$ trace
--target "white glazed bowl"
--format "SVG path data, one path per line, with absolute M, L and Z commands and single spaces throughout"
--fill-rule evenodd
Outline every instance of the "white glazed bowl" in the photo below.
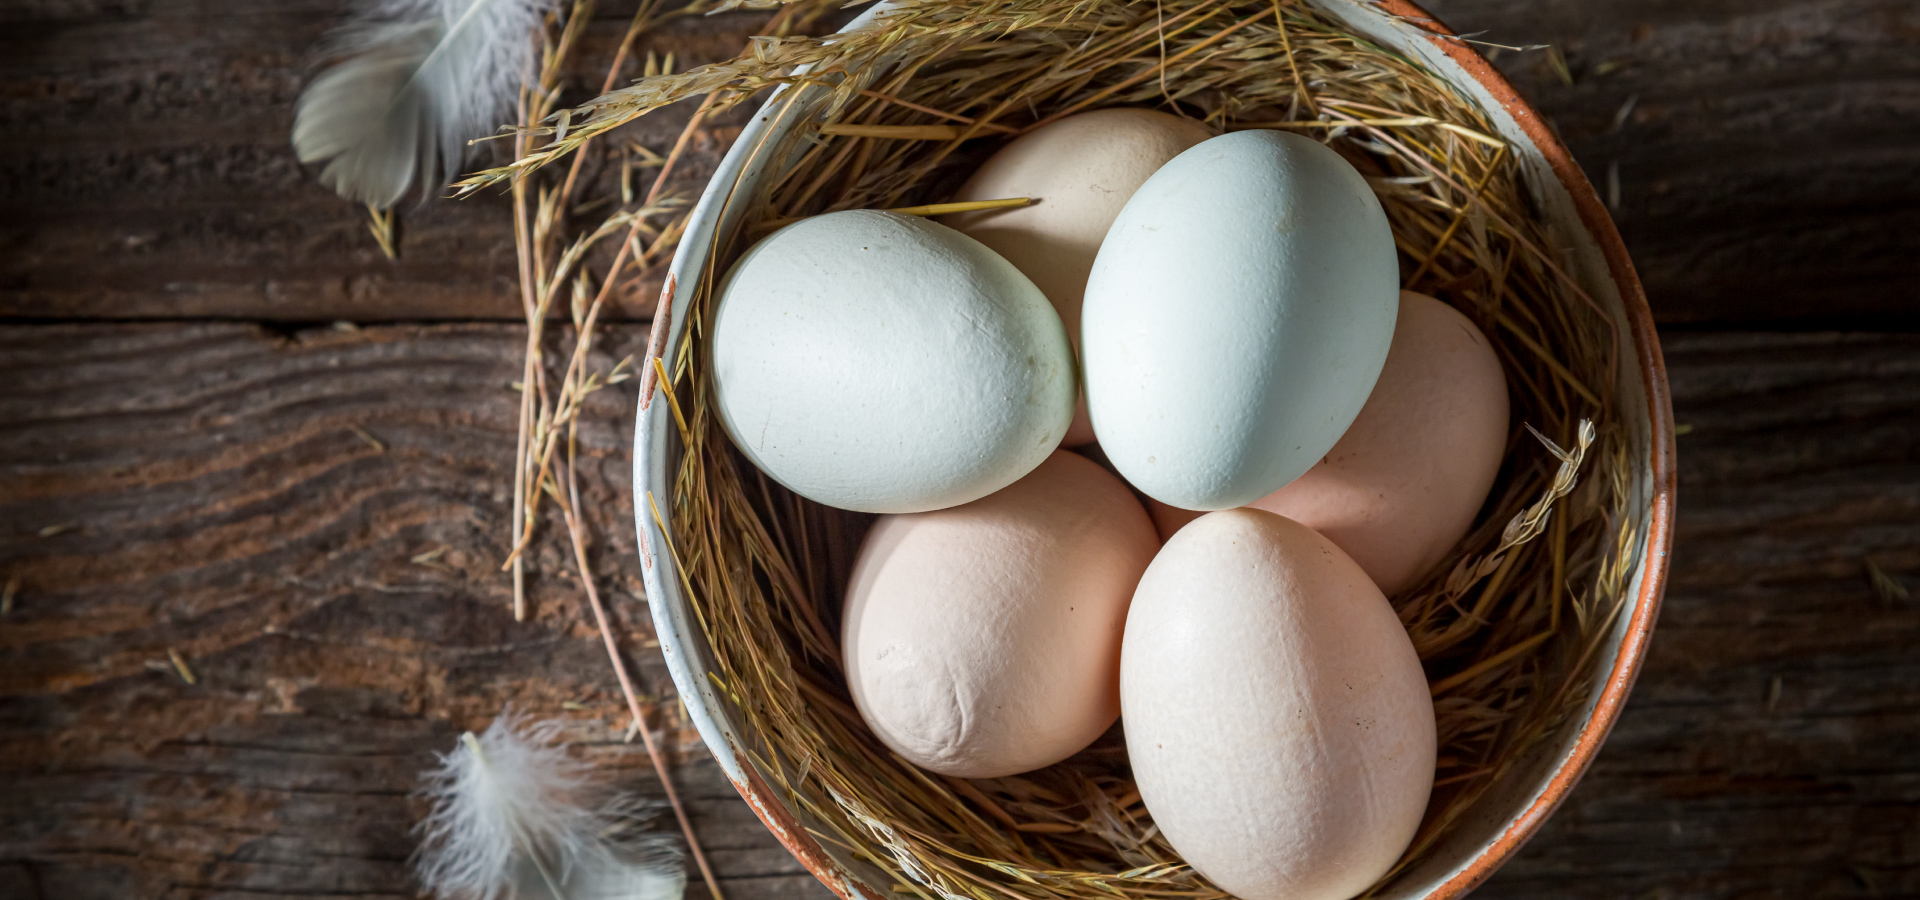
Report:
M 1588 705 L 1524 757 L 1423 860 L 1376 894 L 1383 898 L 1457 898 L 1485 880 L 1537 830 L 1584 772 L 1618 716 L 1640 667 L 1664 588 L 1674 512 L 1672 420 L 1664 367 L 1647 304 L 1627 253 L 1604 207 L 1565 148 L 1495 70 L 1431 16 L 1407 1 L 1307 0 L 1357 34 L 1421 62 L 1479 105 L 1514 148 L 1545 215 L 1573 247 L 1573 272 L 1585 291 L 1623 323 L 1620 339 L 1636 364 L 1620 367 L 1616 396 L 1645 398 L 1643 405 L 1624 401 L 1618 410 L 1635 460 L 1631 512 L 1643 537 L 1629 582 L 1628 607 L 1617 617 L 1592 673 Z M 708 679 L 713 657 L 670 558 L 656 517 L 671 515 L 671 477 L 681 449 L 666 403 L 656 403 L 650 359 L 645 365 L 636 431 L 635 502 L 646 590 L 659 639 L 677 689 L 704 741 L 737 789 L 782 843 L 834 892 L 847 898 L 891 898 L 891 878 L 839 849 L 824 847 L 807 832 L 808 820 L 769 788 L 742 749 L 756 744 L 744 732 L 739 714 Z M 690 217 L 663 290 L 648 353 L 673 366 L 670 348 L 680 344 L 690 303 L 715 240 L 739 226 L 744 204 L 729 205 L 730 198 L 752 195 L 769 174 L 770 151 L 804 117 L 773 112 L 789 99 L 784 88 L 776 91 L 734 143 Z M 887 6 L 883 1 L 846 27 L 864 28 Z

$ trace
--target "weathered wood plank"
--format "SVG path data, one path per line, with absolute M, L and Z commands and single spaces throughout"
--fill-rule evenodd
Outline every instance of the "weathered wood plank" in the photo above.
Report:
M 386 262 L 366 234 L 363 214 L 318 185 L 295 163 L 286 137 L 314 42 L 347 8 L 346 0 L 265 0 L 209 6 L 196 0 L 39 0 L 0 11 L 0 200 L 0 316 L 140 318 L 216 317 L 302 321 L 515 318 L 510 222 L 498 197 L 404 208 L 405 258 Z M 1559 79 L 1544 53 L 1505 54 L 1498 59 L 1564 134 L 1604 195 L 1617 171 L 1617 215 L 1662 322 L 1839 324 L 1870 328 L 1913 323 L 1920 254 L 1920 8 L 1905 0 L 1687 0 L 1432 0 L 1435 13 L 1491 42 L 1553 42 L 1569 62 L 1570 86 Z M 676 52 L 683 66 L 729 57 L 767 16 L 744 13 L 675 22 L 641 48 Z M 632 3 L 607 2 L 580 61 L 582 74 L 601 72 Z M 680 189 L 696 191 L 733 131 L 724 121 L 690 159 Z M 669 113 L 633 126 L 635 139 L 662 150 L 684 121 Z M 642 287 L 623 299 L 622 315 L 644 317 L 654 293 Z
M 413 896 L 405 861 L 421 806 L 406 797 L 435 750 L 446 751 L 460 728 L 482 724 L 505 705 L 575 720 L 571 736 L 626 786 L 657 797 L 644 752 L 619 742 L 626 719 L 603 649 L 555 539 L 534 554 L 531 621 L 512 622 L 507 580 L 496 570 L 505 548 L 520 334 L 504 325 L 278 333 L 241 325 L 0 328 L 0 581 L 19 578 L 12 608 L 0 622 L 0 806 L 0 868 L 30 897 Z M 592 556 L 646 692 L 672 694 L 639 594 L 628 485 L 631 382 L 592 397 L 580 445 L 581 494 L 596 536 Z M 668 737 L 691 748 L 681 784 L 715 866 L 740 884 L 738 900 L 787 897 L 812 881 L 771 839 L 671 712 Z M 595 366 L 641 347 L 644 330 L 617 328 Z M 198 681 L 187 685 L 167 659 L 178 650 Z
M 193 0 L 147 0 L 106 4 L 85 0 L 46 0 L 0 10 L 0 161 L 0 316 L 48 318 L 229 318 L 291 321 L 463 319 L 512 319 L 520 316 L 509 205 L 501 195 L 401 206 L 402 260 L 387 261 L 367 233 L 366 212 L 323 187 L 295 159 L 289 141 L 295 102 L 315 63 L 314 43 L 352 7 L 348 0 L 304 0 L 209 4 Z M 649 51 L 674 54 L 679 67 L 731 58 L 769 14 L 748 12 L 676 20 L 638 42 L 629 78 Z M 635 3 L 605 2 L 582 44 L 570 96 L 581 100 L 597 90 Z M 738 127 L 724 116 L 691 145 L 671 191 L 696 193 Z M 681 131 L 691 108 L 663 111 L 617 133 L 664 154 Z M 619 297 L 618 317 L 648 316 L 658 285 L 650 280 Z M 502 151 L 488 147 L 472 163 L 492 165 Z
M 1920 50 L 1920 6 L 1906 0 L 1605 0 L 1433 0 L 1425 5 L 1461 33 L 1480 32 L 1478 40 L 1514 45 L 1553 44 L 1567 62 L 1564 79 L 1547 52 L 1488 51 L 1566 140 L 1602 196 L 1615 195 L 1614 213 L 1662 323 L 1746 323 L 1801 327 L 1913 328 L 1920 318 Z
M 501 558 L 520 340 L 513 326 L 474 325 L 276 332 L 246 325 L 0 326 L 0 577 L 21 576 L 15 608 L 0 620 L 0 837 L 0 895 L 32 898 L 412 895 L 404 863 L 419 805 L 406 796 L 431 753 L 508 703 L 548 715 L 577 700 L 572 737 L 628 787 L 652 790 L 644 753 L 617 742 L 624 715 L 597 640 L 552 542 L 536 558 L 533 621 L 512 622 Z M 1865 559 L 1920 589 L 1920 336 L 1669 333 L 1666 343 L 1682 436 L 1682 504 L 1674 577 L 1648 669 L 1597 767 L 1532 844 L 1483 890 L 1482 896 L 1906 896 L 1920 893 L 1920 692 L 1920 598 L 1888 603 L 1869 589 Z M 583 487 L 598 536 L 593 561 L 634 641 L 630 654 L 647 692 L 672 689 L 646 634 L 627 519 L 629 384 L 598 395 L 583 437 Z M 678 773 L 733 900 L 826 897 L 782 852 L 696 749 Z M 169 647 L 184 654 L 200 682 L 187 686 L 166 661 Z M 610 337 L 614 355 L 636 347 L 642 330 L 623 326 Z M 445 546 L 432 567 L 409 560 Z
M 1920 638 L 1920 338 L 1913 335 L 1667 334 L 1665 342 L 1677 420 L 1694 430 L 1680 438 L 1681 483 L 1673 576 L 1648 663 L 1624 715 L 1591 773 L 1535 840 L 1483 890 L 1485 897 L 1891 897 L 1920 895 L 1920 656 L 1913 651 Z M 1905 583 L 1911 599 L 1884 600 L 1869 586 L 1867 560 Z

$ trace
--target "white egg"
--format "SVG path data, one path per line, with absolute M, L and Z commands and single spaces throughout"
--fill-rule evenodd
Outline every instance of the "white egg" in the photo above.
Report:
M 1072 417 L 1076 390 L 1072 352 L 1062 323 L 1042 292 L 1007 261 L 958 231 L 922 219 L 878 211 L 844 211 L 802 220 L 761 241 L 737 262 L 723 284 L 713 324 L 714 370 L 719 413 L 729 436 L 752 463 L 792 491 L 822 504 L 863 512 L 900 513 L 940 509 L 972 501 L 1005 487 L 1039 466 L 1060 442 Z
M 1436 718 L 1421 664 L 1393 609 L 1357 564 L 1316 531 L 1262 510 L 1238 509 L 1204 515 L 1176 533 L 1149 566 L 1132 598 L 1121 654 L 1121 705 L 1130 762 L 1147 811 L 1175 849 L 1201 874 L 1242 900 L 1347 900 L 1385 874 L 1413 838 L 1429 799 L 1436 765 Z
M 1137 190 L 1115 222 L 1098 253 L 1084 297 L 1082 348 L 1089 413 L 1102 449 L 1126 479 L 1155 500 L 1186 509 L 1217 510 L 1243 505 L 1271 493 L 1305 472 L 1333 446 L 1358 414 L 1382 368 L 1391 342 L 1398 301 L 1398 263 L 1388 219 L 1362 176 L 1333 150 L 1306 137 L 1274 131 L 1242 131 L 1207 140 L 1168 162 Z

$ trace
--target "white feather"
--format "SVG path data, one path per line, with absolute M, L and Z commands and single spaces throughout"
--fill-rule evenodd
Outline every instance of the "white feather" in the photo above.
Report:
M 327 41 L 327 52 L 348 57 L 317 76 L 297 102 L 292 141 L 302 164 L 330 160 L 319 178 L 343 196 L 384 208 L 398 201 L 416 180 L 437 186 L 457 173 L 468 141 L 494 132 L 510 115 L 519 86 L 530 76 L 535 56 L 535 29 L 556 0 L 365 0 L 359 15 Z
M 632 827 L 648 810 L 648 805 L 628 795 L 605 791 L 593 783 L 590 767 L 568 755 L 556 741 L 560 722 L 530 723 L 510 711 L 497 718 L 481 736 L 466 732 L 453 752 L 439 756 L 439 767 L 424 774 L 421 793 L 432 802 L 432 812 L 418 827 L 425 835 L 415 861 L 416 872 L 427 891 L 450 900 L 682 900 L 685 873 L 670 836 L 634 832 Z

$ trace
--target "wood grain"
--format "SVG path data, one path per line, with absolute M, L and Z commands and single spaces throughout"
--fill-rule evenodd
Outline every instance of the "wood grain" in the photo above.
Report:
M 0 580 L 19 578 L 12 609 L 0 621 L 0 767 L 0 896 L 58 898 L 349 895 L 412 897 L 406 860 L 421 807 L 408 799 L 419 772 L 465 728 L 483 724 L 506 705 L 572 720 L 569 736 L 626 787 L 657 797 L 644 750 L 623 743 L 625 708 L 556 536 L 533 556 L 532 621 L 512 622 L 508 582 L 497 570 L 506 539 L 520 338 L 515 328 L 493 325 L 273 332 L 250 325 L 11 326 L 0 333 Z M 672 688 L 650 634 L 635 561 L 627 448 L 632 382 L 593 395 L 581 439 L 582 498 L 597 537 L 591 557 L 615 616 L 624 624 L 642 690 L 666 699 Z M 771 839 L 704 754 L 696 751 L 682 787 L 711 858 L 747 898 L 790 896 L 814 883 Z M 644 329 L 617 328 L 596 367 L 643 346 Z M 659 721 L 674 745 L 699 746 L 669 700 Z M 168 659 L 178 651 L 198 683 L 187 684 Z
M 309 74 L 313 42 L 348 8 L 348 0 L 30 0 L 0 10 L 0 244 L 0 316 L 44 318 L 223 318 L 294 321 L 516 318 L 509 221 L 499 198 L 431 202 L 401 210 L 404 256 L 397 264 L 383 259 L 365 229 L 364 214 L 315 183 L 287 146 L 293 103 Z M 1434 13 L 1489 42 L 1553 44 L 1567 61 L 1567 84 L 1543 52 L 1500 52 L 1497 61 L 1565 136 L 1604 198 L 1617 185 L 1615 212 L 1662 323 L 1883 328 L 1920 326 L 1914 283 L 1920 278 L 1920 7 L 1907 0 L 1430 0 Z M 675 52 L 682 67 L 730 57 L 767 18 L 762 12 L 676 20 L 639 48 Z M 595 88 L 633 3 L 608 0 L 588 35 L 571 97 Z M 702 135 L 676 188 L 695 193 L 737 127 L 738 115 Z M 660 151 L 676 136 L 686 111 L 671 110 L 630 127 L 631 138 Z M 655 294 L 648 282 L 623 297 L 622 316 L 644 318 Z
M 611 676 L 554 540 L 536 554 L 533 621 L 513 623 L 501 559 L 520 340 L 516 327 L 484 324 L 278 331 L 242 324 L 8 325 L 0 334 L 0 577 L 20 576 L 15 608 L 0 620 L 0 851 L 0 896 L 34 898 L 412 896 L 405 863 L 420 805 L 406 796 L 432 754 L 506 705 L 571 719 L 570 737 L 622 784 L 647 793 L 651 777 L 643 752 L 618 740 L 625 721 Z M 1598 765 L 1534 842 L 1481 891 L 1486 897 L 1910 896 L 1920 892 L 1920 655 L 1920 598 L 1889 602 L 1870 590 L 1866 559 L 1920 592 L 1920 337 L 1903 335 L 1667 334 L 1683 465 L 1676 568 L 1648 667 Z M 672 690 L 648 636 L 628 522 L 630 382 L 597 395 L 583 439 L 583 487 L 597 536 L 592 562 L 626 628 L 644 691 Z M 827 897 L 761 828 L 687 732 L 679 773 L 732 900 Z M 638 347 L 644 329 L 620 326 L 596 366 Z M 186 685 L 166 657 L 180 651 L 199 681 Z
M 1508 45 L 1551 44 L 1565 62 L 1564 78 L 1547 51 L 1515 52 L 1483 47 L 1567 142 L 1602 197 L 1614 196 L 1613 211 L 1661 323 L 1881 329 L 1920 327 L 1920 43 L 1920 4 L 1899 0 L 1427 0 L 1425 6 L 1462 34 L 1478 32 L 1477 40 Z
M 521 337 L 509 324 L 396 325 L 346 332 L 302 322 L 517 319 L 505 208 L 496 197 L 403 208 L 405 258 L 388 263 L 365 234 L 363 214 L 316 186 L 285 142 L 313 42 L 346 8 L 345 0 L 24 0 L 0 9 L 0 317 L 84 321 L 0 326 L 0 583 L 19 578 L 0 641 L 0 898 L 413 897 L 407 867 L 416 773 L 506 704 L 570 719 L 568 738 L 624 786 L 654 794 L 644 753 L 622 742 L 623 708 L 559 543 L 545 540 L 533 558 L 533 620 L 513 623 L 498 564 L 503 548 Z M 1681 512 L 1673 580 L 1646 674 L 1594 770 L 1533 842 L 1480 892 L 1486 897 L 1920 897 L 1920 535 L 1920 336 L 1667 331 L 1665 337 L 1681 437 Z M 1566 138 L 1618 218 L 1663 323 L 1700 327 L 1920 326 L 1920 7 L 1902 0 L 1428 0 L 1436 15 L 1488 42 L 1555 44 L 1568 78 L 1541 52 L 1502 51 L 1497 60 Z M 664 701 L 672 688 L 649 639 L 628 522 L 630 383 L 596 396 L 583 437 L 582 487 L 597 538 L 591 555 L 644 689 Z M 656 721 L 685 751 L 676 775 L 733 900 L 828 897 L 764 832 L 665 702 Z M 681 20 L 643 45 L 691 64 L 730 56 L 764 12 Z M 643 285 L 624 300 L 600 367 L 639 347 L 652 295 Z M 632 3 L 606 2 L 584 48 L 583 70 L 603 66 Z M 738 124 L 725 119 L 698 141 L 678 190 L 694 191 Z M 672 111 L 636 125 L 632 138 L 661 150 L 683 122 Z M 1874 593 L 1868 561 L 1906 587 L 1908 600 Z M 183 682 L 167 651 L 180 653 L 198 683 Z
M 315 63 L 314 44 L 352 8 L 348 0 L 264 0 L 211 4 L 193 0 L 40 0 L 0 7 L 0 245 L 0 315 L 38 318 L 228 318 L 290 321 L 464 319 L 512 319 L 520 317 L 509 206 L 499 195 L 401 205 L 402 259 L 385 260 L 367 231 L 366 212 L 319 185 L 295 159 L 289 142 L 294 104 Z M 769 14 L 752 12 L 678 19 L 638 42 L 630 78 L 648 51 L 674 54 L 680 68 L 731 58 Z M 635 4 L 604 2 L 582 43 L 568 97 L 581 101 L 597 91 Z M 721 117 L 693 143 L 669 191 L 691 198 L 739 128 L 733 118 Z M 682 129 L 691 107 L 652 115 L 616 134 L 664 154 Z M 620 295 L 619 315 L 633 320 L 648 315 L 659 284 L 650 280 Z M 473 165 L 494 164 L 490 148 L 473 157 Z M 612 170 L 597 166 L 588 177 L 613 178 Z
M 1477 897 L 1912 897 L 1920 894 L 1920 663 L 1920 423 L 1920 336 L 1856 334 L 1668 334 L 1664 336 L 1677 422 L 1693 429 L 1679 438 L 1680 496 L 1673 572 L 1646 670 L 1593 770 L 1528 846 Z M 1886 599 L 1871 589 L 1868 560 L 1904 583 L 1910 599 Z

